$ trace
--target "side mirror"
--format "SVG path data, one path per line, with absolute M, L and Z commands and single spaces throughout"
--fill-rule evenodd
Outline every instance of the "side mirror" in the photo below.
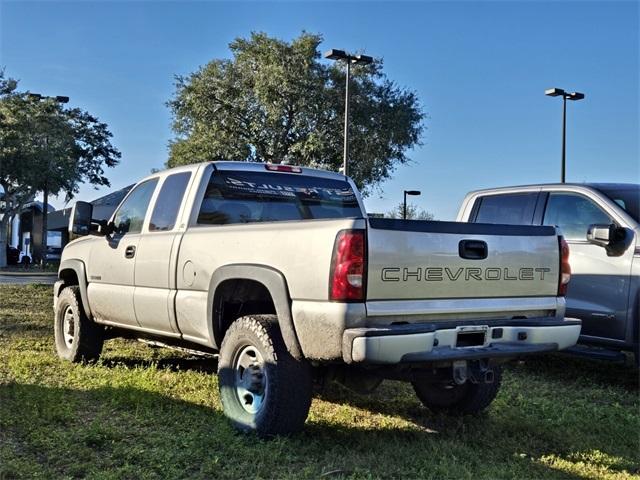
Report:
M 91 234 L 91 222 L 93 210 L 92 204 L 82 201 L 77 201 L 72 209 L 69 222 L 69 230 L 70 236 L 85 236 Z
M 107 236 L 111 234 L 115 229 L 115 225 L 107 220 L 92 220 L 91 231 L 93 235 L 103 236 Z
M 630 241 L 634 236 L 627 234 L 627 229 L 618 226 L 614 224 L 608 225 L 593 224 L 589 226 L 587 234 L 587 242 L 606 248 L 607 256 L 621 256 L 630 244 Z
M 587 242 L 600 246 L 605 247 L 609 246 L 614 235 L 613 231 L 617 227 L 613 224 L 609 225 L 597 224 L 593 224 L 589 226 L 587 234 Z

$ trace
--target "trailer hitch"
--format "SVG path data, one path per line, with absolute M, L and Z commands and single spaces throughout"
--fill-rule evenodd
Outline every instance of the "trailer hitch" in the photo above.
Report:
M 453 361 L 453 380 L 458 385 L 464 384 L 467 380 L 474 384 L 482 383 L 493 383 L 495 378 L 494 370 L 488 366 L 488 361 L 486 360 L 467 361 L 463 360 Z

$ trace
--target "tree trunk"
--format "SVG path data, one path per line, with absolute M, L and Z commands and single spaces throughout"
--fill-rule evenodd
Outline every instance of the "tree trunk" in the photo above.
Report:
M 7 249 L 7 229 L 8 221 L 6 221 L 7 216 L 5 213 L 5 217 L 0 221 L 0 268 L 3 268 L 7 266 L 7 255 L 6 257 Z

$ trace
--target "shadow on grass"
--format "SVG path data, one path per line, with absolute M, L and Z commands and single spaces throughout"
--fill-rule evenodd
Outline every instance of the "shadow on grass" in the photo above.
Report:
M 577 381 L 581 383 L 625 389 L 630 392 L 638 392 L 640 388 L 640 370 L 634 365 L 629 362 L 625 364 L 581 358 L 567 354 L 554 354 L 530 357 L 520 364 L 511 364 L 514 371 L 546 376 L 549 380 L 560 382 L 573 383 Z
M 135 368 L 146 368 L 155 367 L 159 369 L 165 369 L 176 372 L 189 370 L 204 373 L 209 373 L 213 374 L 217 372 L 217 359 L 196 356 L 184 357 L 166 357 L 154 359 L 147 359 L 119 356 L 110 356 L 100 361 L 100 364 L 108 368 L 112 368 L 123 367 L 132 369 Z
M 26 333 L 36 336 L 45 337 L 52 334 L 53 330 L 51 325 L 47 325 L 37 321 L 29 321 L 21 318 L 18 320 L 10 321 L 6 318 L 0 318 L 0 333 L 8 335 L 14 335 L 14 336 Z
M 323 414 L 308 422 L 304 431 L 292 437 L 262 441 L 253 434 L 237 434 L 218 408 L 188 402 L 145 390 L 127 387 L 82 390 L 11 383 L 0 386 L 0 478 L 61 477 L 158 478 L 254 478 L 309 477 L 405 477 L 413 478 L 472 477 L 585 478 L 589 476 L 553 469 L 536 461 L 540 454 L 554 453 L 564 458 L 579 452 L 608 451 L 622 462 L 609 467 L 613 473 L 627 468 L 631 461 L 625 454 L 588 439 L 566 450 L 561 435 L 551 434 L 564 426 L 552 424 L 544 419 L 519 418 L 516 412 L 503 412 L 470 419 L 456 419 L 432 416 L 426 410 L 400 401 L 389 407 L 377 397 L 342 396 L 345 392 L 333 392 L 333 401 L 355 405 L 394 415 L 408 416 L 428 428 L 364 425 L 355 418 L 342 422 Z M 383 395 L 394 393 L 392 388 Z
M 484 446 L 489 438 L 493 448 L 486 453 L 488 459 L 506 461 L 509 455 L 523 455 L 537 459 L 547 456 L 554 457 L 559 465 L 582 461 L 570 460 L 586 455 L 595 459 L 612 472 L 640 473 L 638 450 L 640 442 L 637 432 L 640 422 L 637 412 L 637 397 L 632 394 L 637 388 L 636 369 L 609 364 L 600 364 L 588 370 L 591 362 L 570 357 L 571 366 L 563 365 L 567 358 L 560 356 L 549 358 L 538 358 L 529 364 L 506 366 L 507 374 L 499 397 L 486 413 L 476 416 L 455 417 L 433 414 L 419 403 L 412 388 L 407 384 L 386 381 L 371 395 L 359 395 L 335 383 L 320 393 L 319 398 L 329 402 L 346 405 L 377 414 L 400 417 L 428 432 L 437 432 L 436 438 L 446 442 L 460 439 L 463 444 Z M 543 376 L 544 387 L 530 384 L 529 375 L 534 372 Z M 583 385 L 596 385 L 595 391 L 575 389 L 573 382 L 578 377 Z M 588 479 L 598 470 L 594 467 L 590 474 L 583 475 Z M 582 368 L 589 372 L 584 375 L 579 375 Z M 617 398 L 611 395 L 617 386 Z
M 547 398 L 537 400 L 537 392 L 529 390 L 527 376 L 535 374 L 550 385 L 549 390 L 562 397 L 564 389 L 573 389 L 577 378 L 581 384 L 614 388 L 634 392 L 638 390 L 637 370 L 633 367 L 594 361 L 559 355 L 550 355 L 530 358 L 523 364 L 510 363 L 505 367 L 508 375 L 520 383 L 515 388 L 522 388 L 520 393 L 532 396 L 526 399 L 526 411 L 515 405 L 497 414 L 507 416 L 497 420 L 492 412 L 484 413 L 476 417 L 468 416 L 464 418 L 433 414 L 421 405 L 408 383 L 386 381 L 374 394 L 362 395 L 334 383 L 317 394 L 316 398 L 338 405 L 347 405 L 376 414 L 402 418 L 427 433 L 435 432 L 452 438 L 464 432 L 489 429 L 500 435 L 506 431 L 508 436 L 517 442 L 517 436 L 524 433 L 533 452 L 542 455 L 550 451 L 549 445 L 567 446 L 567 437 L 573 435 L 572 445 L 586 451 L 596 450 L 624 456 L 611 441 L 611 437 L 601 438 L 596 435 L 583 436 L 575 433 L 582 429 L 590 431 L 588 419 L 578 420 L 580 412 L 565 405 L 557 405 Z M 217 369 L 216 360 L 196 357 L 171 357 L 152 360 L 123 357 L 110 357 L 102 363 L 108 367 L 146 368 L 153 367 L 175 371 L 189 370 L 215 374 Z M 604 390 L 598 397 L 587 399 L 595 403 L 606 404 L 610 398 Z M 556 415 L 564 408 L 570 415 Z M 345 429 L 345 427 L 332 425 L 331 429 Z M 605 418 L 603 422 L 616 422 Z M 615 425 L 611 424 L 611 430 L 615 430 Z M 549 408 L 555 411 L 550 414 Z

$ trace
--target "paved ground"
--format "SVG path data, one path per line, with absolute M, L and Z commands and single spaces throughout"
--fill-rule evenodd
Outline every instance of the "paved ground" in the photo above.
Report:
M 55 274 L 51 275 L 8 275 L 0 274 L 0 284 L 31 284 L 33 283 L 48 284 L 52 285 L 57 279 Z

